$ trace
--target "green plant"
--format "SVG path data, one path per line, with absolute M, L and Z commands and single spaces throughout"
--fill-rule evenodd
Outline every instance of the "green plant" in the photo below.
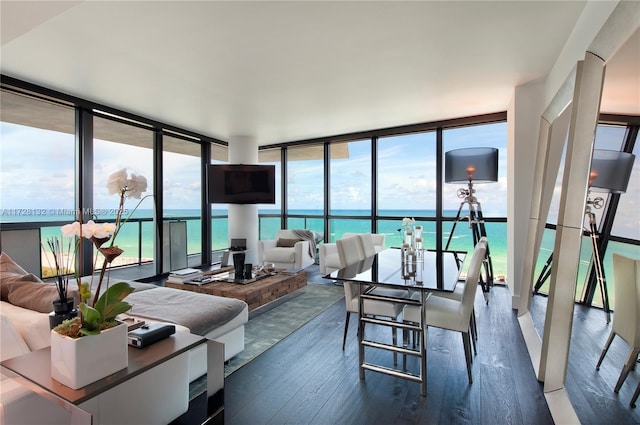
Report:
M 116 316 L 126 312 L 132 308 L 131 304 L 122 301 L 135 289 L 125 282 L 119 282 L 108 287 L 93 307 L 84 302 L 78 306 L 82 316 L 65 321 L 54 329 L 54 331 L 72 338 L 77 338 L 83 335 L 97 335 L 103 330 L 110 328 L 117 325 Z

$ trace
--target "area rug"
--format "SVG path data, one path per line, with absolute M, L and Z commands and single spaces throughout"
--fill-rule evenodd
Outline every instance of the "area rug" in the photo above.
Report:
M 344 297 L 343 287 L 330 284 L 318 284 L 310 283 L 302 288 L 262 308 L 257 309 L 250 313 L 250 318 L 245 327 L 245 349 L 229 361 L 225 366 L 225 377 L 244 365 L 295 331 L 327 309 L 336 302 Z

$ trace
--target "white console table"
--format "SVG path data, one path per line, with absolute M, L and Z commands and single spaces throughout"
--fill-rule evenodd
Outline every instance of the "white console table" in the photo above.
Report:
M 65 386 L 50 377 L 50 351 L 49 347 L 4 361 L 0 365 L 3 374 L 15 380 L 38 395 L 56 404 L 67 411 L 72 424 L 98 424 L 108 417 L 110 422 L 119 415 L 126 415 L 122 420 L 133 423 L 158 423 L 163 414 L 163 407 L 182 403 L 185 398 L 188 407 L 188 383 L 189 351 L 203 344 L 207 344 L 207 395 L 210 400 L 218 399 L 223 400 L 220 394 L 224 389 L 224 345 L 199 336 L 183 332 L 176 332 L 175 334 L 146 348 L 140 349 L 129 347 L 129 363 L 127 368 L 77 390 Z M 207 414 L 208 418 L 224 415 L 224 406 L 209 402 Z M 176 418 L 166 418 L 167 423 Z

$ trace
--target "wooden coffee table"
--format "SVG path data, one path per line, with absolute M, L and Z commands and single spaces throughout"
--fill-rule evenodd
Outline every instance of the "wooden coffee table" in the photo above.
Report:
M 223 281 L 216 281 L 200 285 L 165 282 L 165 286 L 171 288 L 225 297 L 229 297 L 239 299 L 246 302 L 250 311 L 303 287 L 307 284 L 307 276 L 306 271 L 302 270 L 295 273 L 290 273 L 282 271 L 254 282 L 242 284 Z M 233 267 L 229 267 L 206 273 L 215 278 L 217 275 L 224 276 L 230 272 L 233 273 Z

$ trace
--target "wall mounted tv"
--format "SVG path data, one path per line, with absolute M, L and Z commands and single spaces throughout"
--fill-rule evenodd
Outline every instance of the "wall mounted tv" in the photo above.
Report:
M 275 165 L 247 165 L 235 164 L 219 165 L 209 165 L 208 193 L 209 203 L 244 204 L 255 204 L 260 203 L 271 204 L 275 203 Z

